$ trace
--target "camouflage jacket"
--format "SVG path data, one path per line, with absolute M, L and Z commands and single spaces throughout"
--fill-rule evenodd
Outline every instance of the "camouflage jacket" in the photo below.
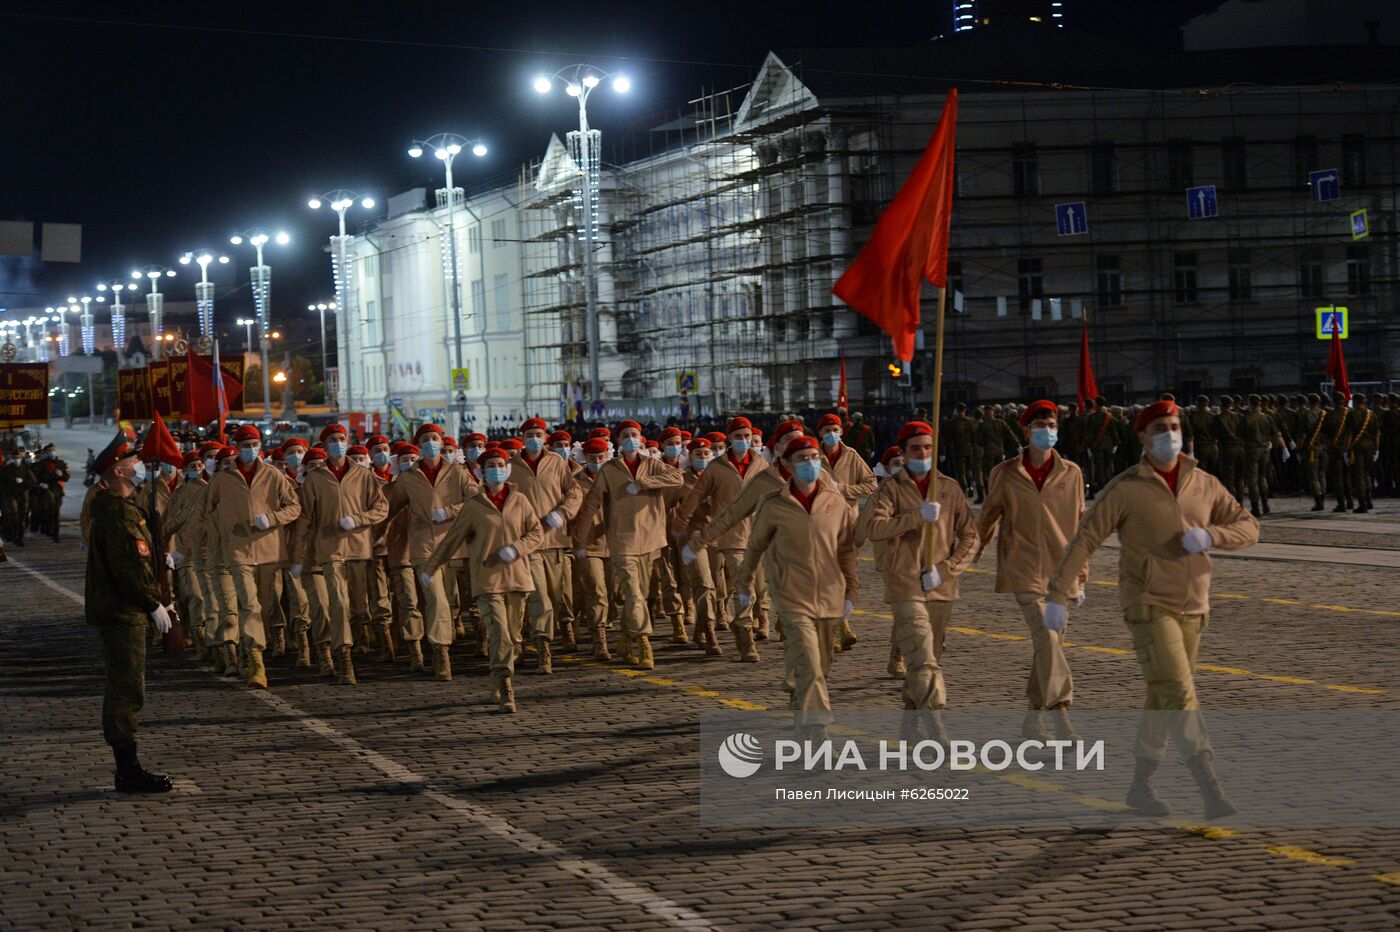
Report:
M 133 498 L 126 498 L 104 489 L 94 497 L 91 508 L 91 522 L 85 585 L 85 618 L 88 623 L 96 626 L 145 625 L 150 612 L 160 604 L 153 560 L 153 542 L 144 514 Z

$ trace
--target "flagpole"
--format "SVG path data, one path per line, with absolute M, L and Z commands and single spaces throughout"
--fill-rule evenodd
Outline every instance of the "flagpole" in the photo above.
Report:
M 934 366 L 931 407 L 931 424 L 933 435 L 933 460 L 931 470 L 932 479 L 928 484 L 925 500 L 934 502 L 938 500 L 937 479 L 941 425 L 941 389 L 943 376 L 944 330 L 947 295 L 947 285 L 939 289 L 939 297 L 935 328 Z M 921 551 L 924 555 L 924 570 L 934 566 L 934 536 L 931 532 L 931 525 L 925 523 L 921 541 Z

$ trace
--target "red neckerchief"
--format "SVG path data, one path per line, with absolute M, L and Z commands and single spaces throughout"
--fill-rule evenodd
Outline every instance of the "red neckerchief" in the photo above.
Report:
M 731 450 L 726 454 L 729 458 L 730 463 L 734 467 L 741 477 L 744 477 L 747 469 L 752 461 L 752 451 L 747 451 L 742 459 L 736 460 Z
M 384 481 L 388 481 L 392 479 L 392 474 L 390 468 L 386 466 L 382 470 L 377 467 L 373 469 L 374 474 L 380 479 Z
M 168 490 L 172 492 L 172 494 L 175 489 L 178 481 L 178 475 L 173 477 L 166 482 Z
M 622 461 L 633 477 L 635 479 L 642 460 L 640 453 L 634 462 L 628 462 L 624 456 Z
M 789 487 L 792 495 L 805 509 L 810 514 L 813 501 L 822 489 L 819 480 L 814 486 L 810 494 L 803 494 L 797 487 L 795 483 L 789 483 Z
M 245 469 L 241 462 L 236 463 L 236 469 L 244 479 L 246 484 L 250 487 L 257 467 L 257 460 Z
M 339 482 L 348 471 L 351 461 L 347 458 L 342 461 L 341 467 L 332 466 L 328 459 L 326 466 L 327 469 Z
M 1053 468 L 1054 462 L 1053 456 L 1047 456 L 1043 466 L 1036 468 L 1032 463 L 1028 453 L 1023 453 L 1022 462 L 1023 467 L 1038 489 L 1041 490 L 1050 473 Z
M 827 459 L 831 467 L 834 467 L 842 455 L 844 449 L 842 445 L 838 443 L 834 452 L 826 456 Z
M 786 481 L 791 478 L 792 472 L 787 468 L 783 459 L 779 459 L 777 463 L 779 471 L 780 477 Z
M 538 467 L 540 462 L 546 454 L 543 450 L 532 462 L 528 454 L 522 454 L 520 458 L 531 471 L 532 473 L 537 475 L 538 471 Z
M 430 486 L 435 486 L 436 479 L 445 461 L 440 458 L 436 466 L 429 465 L 425 460 L 419 460 L 418 467 L 430 484 Z
M 1178 481 L 1180 469 L 1180 460 L 1179 457 L 1176 463 L 1171 470 L 1165 471 L 1158 469 L 1154 466 L 1154 471 L 1166 482 L 1174 497 L 1177 493 Z
M 502 485 L 499 495 L 493 494 L 487 488 L 486 493 L 487 497 L 498 510 L 503 512 L 503 506 L 510 492 L 510 485 L 507 483 Z
M 915 478 L 913 480 L 920 493 L 920 498 L 926 500 L 928 494 L 928 490 L 933 477 L 933 472 L 931 471 L 921 478 Z

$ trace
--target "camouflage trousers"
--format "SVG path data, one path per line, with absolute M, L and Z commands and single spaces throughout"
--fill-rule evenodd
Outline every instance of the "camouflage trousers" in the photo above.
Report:
M 107 743 L 114 747 L 135 745 L 139 715 L 144 703 L 146 649 L 148 625 L 103 625 L 97 628 L 105 665 L 105 684 L 102 709 L 103 734 Z

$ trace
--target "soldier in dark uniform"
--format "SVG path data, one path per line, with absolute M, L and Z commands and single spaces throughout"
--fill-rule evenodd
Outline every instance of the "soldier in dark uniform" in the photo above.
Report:
M 976 481 L 977 503 L 984 501 L 988 486 L 990 471 L 1006 458 L 1005 449 L 1009 429 L 999 411 L 994 408 L 984 407 L 976 426 L 975 449 L 979 455 Z
M 13 457 L 0 461 L 0 525 L 4 538 L 19 547 L 24 547 L 24 539 L 29 513 L 29 496 L 34 486 L 33 473 L 21 450 Z
M 1235 409 L 1235 401 L 1229 394 L 1221 397 L 1220 410 L 1213 423 L 1213 433 L 1220 450 L 1220 472 L 1219 477 L 1226 488 L 1242 504 L 1244 496 L 1244 464 L 1245 450 L 1242 437 L 1242 417 Z
M 1183 420 L 1183 426 L 1189 423 L 1193 455 L 1201 468 L 1219 478 L 1219 445 L 1214 435 L 1213 426 L 1215 415 L 1211 410 L 1209 398 L 1202 393 L 1195 398 L 1195 405 Z
M 1276 441 L 1282 443 L 1276 423 L 1264 410 L 1262 397 L 1251 393 L 1249 397 L 1249 409 L 1242 419 L 1240 434 L 1245 450 L 1246 484 L 1251 504 L 1251 515 L 1257 517 L 1270 512 L 1268 501 L 1270 489 L 1268 472 L 1270 452 Z
M 843 439 L 846 444 L 857 451 L 868 464 L 874 455 L 875 449 L 875 440 L 874 431 L 866 422 L 862 412 L 856 411 L 851 416 L 851 421 Z
M 71 478 L 66 463 L 58 457 L 55 445 L 49 442 L 41 451 L 32 469 L 37 489 L 31 494 L 31 511 L 34 515 L 33 530 L 50 537 L 56 543 L 59 539 L 59 521 L 65 483 Z
M 1381 437 L 1379 422 L 1374 411 L 1368 406 L 1365 394 L 1358 393 L 1353 396 L 1353 406 L 1348 419 L 1350 471 L 1351 490 L 1356 502 L 1354 513 L 1365 513 L 1372 509 L 1372 470 L 1378 451 Z
M 136 737 L 138 718 L 145 697 L 145 662 L 148 622 L 153 622 L 162 635 L 170 629 L 172 617 L 160 598 L 153 563 L 153 541 L 143 513 L 133 498 L 136 482 L 145 468 L 138 458 L 134 433 L 123 429 L 95 460 L 94 467 L 106 486 L 93 497 L 85 586 L 85 619 L 98 630 L 104 660 L 106 677 L 102 713 L 104 738 L 113 750 L 116 763 L 115 789 L 123 793 L 160 793 L 172 789 L 170 778 L 143 770 L 138 761 Z
M 1325 479 L 1327 474 L 1327 453 L 1325 444 L 1321 438 L 1321 427 L 1323 418 L 1322 399 L 1317 393 L 1299 397 L 1299 406 L 1294 425 L 1298 457 L 1300 461 L 1300 482 L 1306 494 L 1310 494 L 1314 500 L 1313 512 L 1324 510 Z
M 966 413 L 966 403 L 958 402 L 955 406 L 955 412 L 948 424 L 948 451 L 953 459 L 954 476 L 967 494 L 973 494 L 974 462 L 974 422 Z
M 1103 397 L 1090 402 L 1091 410 L 1086 420 L 1086 442 L 1092 465 L 1089 498 L 1091 498 L 1115 476 L 1114 452 L 1119 439 L 1112 415 Z
M 1321 427 L 1321 437 L 1327 451 L 1328 465 L 1327 477 L 1329 489 L 1338 501 L 1333 512 L 1342 513 L 1351 509 L 1351 493 L 1349 487 L 1349 415 L 1346 396 L 1337 392 L 1333 397 L 1333 404 L 1323 417 Z

